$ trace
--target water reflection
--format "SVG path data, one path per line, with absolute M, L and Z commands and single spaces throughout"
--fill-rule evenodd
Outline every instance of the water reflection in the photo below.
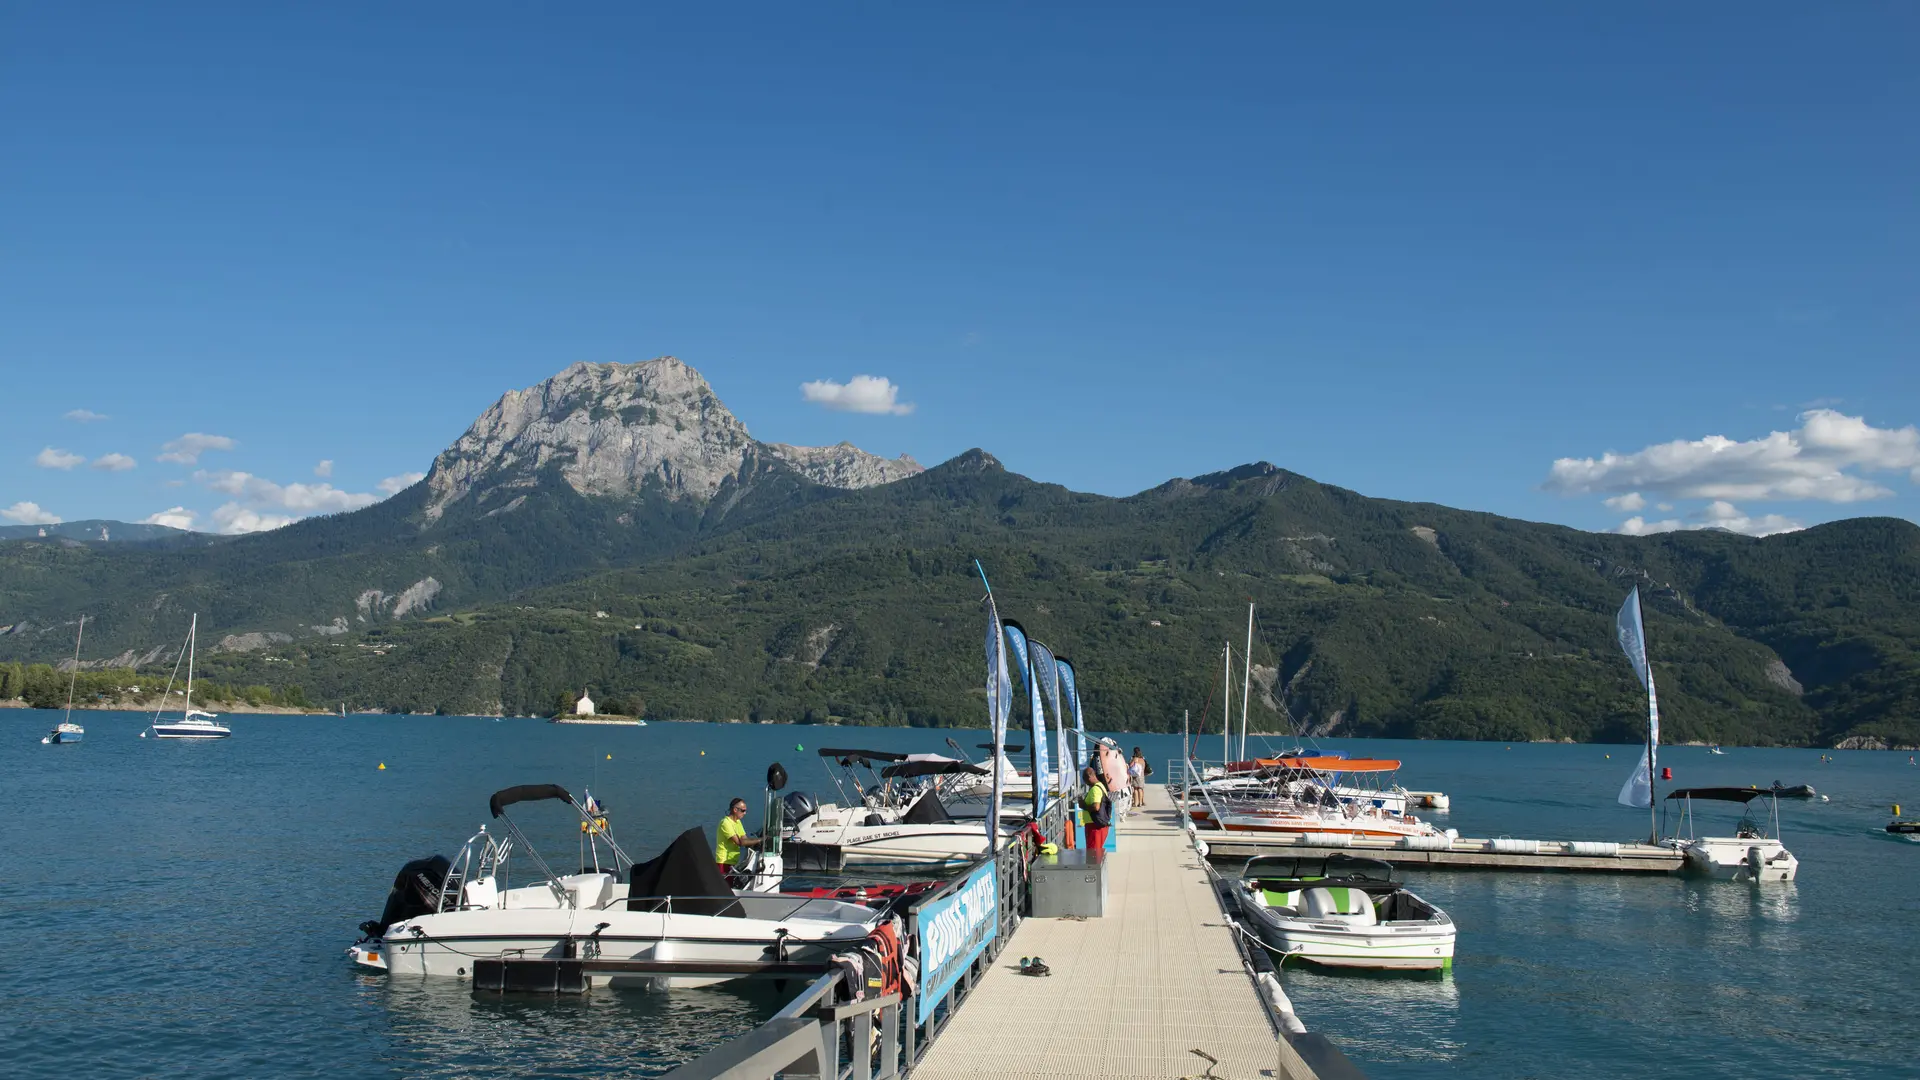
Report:
M 475 994 L 464 981 L 356 976 L 366 1006 L 386 1022 L 390 1065 L 397 1076 L 454 1077 L 519 1073 L 529 1069 L 552 1076 L 648 1077 L 657 1075 L 768 1019 L 798 987 L 777 990 L 772 983 L 665 991 L 597 989 L 585 995 Z

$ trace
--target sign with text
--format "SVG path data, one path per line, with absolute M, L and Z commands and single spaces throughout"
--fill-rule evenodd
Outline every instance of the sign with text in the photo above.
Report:
M 938 1002 L 955 986 L 964 972 L 995 938 L 998 926 L 998 889 L 996 864 L 990 863 L 975 871 L 959 888 L 919 910 L 917 920 L 918 948 L 922 978 L 915 1010 L 915 1022 L 922 1025 L 930 1019 Z

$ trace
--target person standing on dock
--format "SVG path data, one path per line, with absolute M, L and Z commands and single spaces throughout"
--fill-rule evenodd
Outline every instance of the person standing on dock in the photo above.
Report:
M 1135 746 L 1127 769 L 1131 794 L 1131 809 L 1137 812 L 1145 807 L 1145 785 L 1150 768 L 1140 747 Z
M 731 872 L 744 849 L 759 846 L 762 840 L 748 836 L 743 821 L 749 807 L 745 799 L 736 797 L 730 802 L 728 814 L 719 823 L 715 859 L 722 873 Z
M 1111 821 L 1113 803 L 1099 773 L 1092 766 L 1083 769 L 1082 781 L 1084 790 L 1081 799 L 1081 813 L 1086 835 L 1086 846 L 1090 859 L 1097 859 L 1104 848 Z

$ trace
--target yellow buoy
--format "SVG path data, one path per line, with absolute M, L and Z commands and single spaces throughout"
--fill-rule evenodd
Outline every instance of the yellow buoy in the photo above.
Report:
M 606 760 L 611 760 L 611 754 L 607 754 L 606 756 Z
M 700 756 L 704 756 L 706 755 L 706 751 L 702 750 L 700 752 Z
M 386 767 L 383 762 L 378 765 L 378 770 L 385 771 Z
M 1606 759 L 1610 760 L 1611 756 L 1612 755 L 1609 754 L 1605 755 Z

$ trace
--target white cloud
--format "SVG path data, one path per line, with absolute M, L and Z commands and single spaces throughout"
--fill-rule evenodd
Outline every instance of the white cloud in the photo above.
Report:
M 1605 505 L 1612 509 L 1631 512 L 1643 509 L 1647 504 L 1643 496 L 1637 492 L 1631 492 L 1624 494 L 1603 499 Z
M 1656 509 L 1662 512 L 1670 512 L 1675 508 L 1673 503 L 1663 501 L 1656 505 Z
M 97 413 L 87 409 L 74 409 L 64 414 L 65 419 L 81 423 L 103 421 L 110 418 L 106 415 Z
M 58 524 L 62 522 L 62 518 L 48 512 L 35 503 L 26 501 L 21 501 L 8 508 L 0 509 L 0 517 L 21 525 L 39 525 Z
M 803 400 L 835 410 L 871 414 L 906 415 L 916 408 L 912 403 L 896 403 L 900 388 L 892 384 L 887 378 L 868 375 L 857 375 L 844 384 L 827 379 L 802 383 Z
M 1607 453 L 1599 458 L 1563 458 L 1555 461 L 1543 488 L 1566 495 L 1650 492 L 1666 498 L 1722 500 L 1813 500 L 1848 503 L 1891 496 L 1894 492 L 1858 473 L 1901 470 L 1920 484 L 1920 430 L 1911 425 L 1899 429 L 1876 428 L 1863 419 L 1823 408 L 1800 413 L 1798 430 L 1773 432 L 1762 438 L 1740 442 L 1717 435 L 1650 446 L 1630 454 Z
M 187 433 L 179 438 L 165 443 L 157 461 L 188 465 L 197 464 L 201 453 L 212 450 L 228 451 L 235 448 L 237 442 L 229 437 L 199 433 Z
M 333 472 L 334 464 L 333 460 L 329 459 L 323 459 L 314 467 L 313 472 L 315 476 L 323 479 L 330 478 Z
M 120 472 L 131 470 L 137 468 L 137 461 L 130 456 L 118 453 L 109 453 L 93 461 L 92 468 L 105 471 Z
M 63 470 L 70 470 L 85 461 L 83 456 L 48 446 L 36 455 L 35 462 L 40 468 Z
M 1627 519 L 1613 532 L 1636 536 L 1677 531 L 1691 531 L 1717 529 L 1758 537 L 1796 531 L 1805 528 L 1804 523 L 1776 514 L 1754 517 L 1746 514 L 1729 502 L 1717 499 L 1689 520 L 1669 519 L 1650 522 L 1638 516 Z
M 239 497 L 254 505 L 296 511 L 301 515 L 355 510 L 380 501 L 380 497 L 370 493 L 354 493 L 335 488 L 329 483 L 307 484 L 298 482 L 282 485 L 242 471 L 227 470 L 211 471 L 202 470 L 194 472 L 194 479 L 215 491 Z
M 164 526 L 184 530 L 192 529 L 197 514 L 180 506 L 175 506 L 141 519 L 138 523 Z
M 235 502 L 228 502 L 215 510 L 211 515 L 217 531 L 223 534 L 232 535 L 265 531 L 280 528 L 295 522 L 299 518 L 288 515 L 264 514 Z
M 376 486 L 378 490 L 390 496 L 396 494 L 423 479 L 426 474 L 419 472 L 409 472 L 386 478 L 380 481 Z

